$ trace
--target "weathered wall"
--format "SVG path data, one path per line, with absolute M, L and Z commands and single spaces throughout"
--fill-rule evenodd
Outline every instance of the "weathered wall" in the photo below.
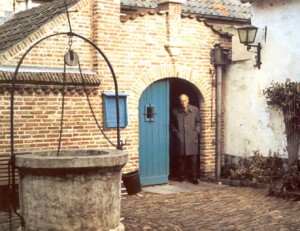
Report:
M 231 64 L 226 74 L 225 121 L 225 153 L 242 156 L 251 154 L 255 150 L 259 149 L 263 154 L 267 155 L 270 149 L 273 151 L 278 151 L 286 157 L 286 139 L 282 113 L 278 110 L 267 107 L 265 95 L 263 95 L 263 90 L 267 87 L 269 87 L 271 82 L 284 82 L 288 77 L 293 81 L 300 81 L 300 69 L 299 60 L 300 52 L 298 27 L 300 18 L 299 14 L 300 6 L 299 1 L 291 0 L 287 1 L 270 0 L 252 2 L 252 24 L 259 28 L 255 44 L 259 42 L 262 44 L 262 65 L 260 70 L 253 67 L 255 63 L 254 53 L 251 59 L 238 62 Z M 243 60 L 242 55 L 239 60 Z
M 0 25 L 10 18 L 11 17 L 13 13 L 18 12 L 22 10 L 24 10 L 28 7 L 29 8 L 35 7 L 39 5 L 39 3 L 29 1 L 27 5 L 26 4 L 25 0 L 23 1 L 6 0 L 2 0 L 1 2 L 0 0 Z
M 5 1 L 1 1 L 0 4 L 0 17 L 3 16 L 8 16 L 7 13 L 13 13 L 14 7 L 14 1 L 12 0 L 7 0 Z M 25 10 L 26 6 L 25 2 L 20 1 L 15 1 L 15 11 L 24 10 Z

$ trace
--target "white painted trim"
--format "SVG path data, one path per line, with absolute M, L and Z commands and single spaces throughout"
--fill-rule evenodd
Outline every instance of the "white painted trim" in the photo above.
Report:
M 42 73 L 63 73 L 63 68 L 47 67 L 35 67 L 29 66 L 23 67 L 21 66 L 19 70 L 19 72 L 23 72 Z M 15 72 L 16 66 L 8 65 L 3 65 L 5 66 L 0 66 L 0 71 L 9 72 Z M 87 68 L 82 68 L 82 73 L 87 74 L 95 74 L 97 73 Z M 78 68 L 72 68 L 68 67 L 67 69 L 67 73 L 79 73 L 79 72 Z

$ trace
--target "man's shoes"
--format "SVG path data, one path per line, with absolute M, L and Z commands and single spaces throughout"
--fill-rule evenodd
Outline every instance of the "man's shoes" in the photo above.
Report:
M 196 185 L 198 185 L 198 179 L 197 178 L 193 178 L 191 182 Z
M 183 182 L 184 181 L 184 177 L 183 176 L 179 176 L 178 178 L 178 182 Z

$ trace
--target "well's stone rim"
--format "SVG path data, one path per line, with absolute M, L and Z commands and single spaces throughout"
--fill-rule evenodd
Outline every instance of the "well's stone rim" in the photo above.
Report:
M 115 167 L 123 167 L 127 163 L 128 159 L 128 154 L 123 150 L 97 149 L 79 149 L 83 152 L 91 151 L 95 152 L 99 152 L 99 155 L 95 155 L 73 156 L 48 156 L 43 154 L 55 151 L 51 150 L 30 151 L 25 154 L 17 154 L 15 163 L 18 168 L 36 168 L 41 169 L 45 168 L 49 169 L 56 168 L 92 168 Z M 78 152 L 78 149 L 64 149 L 63 152 Z
M 16 155 L 16 165 L 19 170 L 20 180 L 19 184 L 20 200 L 20 210 L 25 222 L 25 226 L 22 230 L 95 230 L 106 230 L 123 231 L 123 225 L 120 221 L 121 179 L 121 168 L 127 163 L 128 155 L 125 151 L 121 150 L 91 149 L 64 149 L 67 153 L 61 156 L 56 156 L 55 151 L 34 151 Z

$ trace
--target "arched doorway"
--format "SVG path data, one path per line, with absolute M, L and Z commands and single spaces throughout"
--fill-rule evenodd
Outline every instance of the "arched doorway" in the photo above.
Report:
M 199 90 L 191 83 L 186 80 L 182 79 L 175 78 L 171 78 L 170 81 L 170 116 L 173 108 L 179 107 L 179 95 L 184 94 L 188 95 L 190 104 L 195 106 L 200 107 L 200 101 L 201 95 Z M 173 138 L 171 134 L 170 133 L 169 150 L 169 170 L 170 168 L 169 177 L 171 179 L 176 179 L 177 177 L 178 164 L 176 158 L 175 159 L 176 154 L 176 150 L 173 149 L 174 145 L 173 144 Z M 198 168 L 198 176 L 200 176 L 200 155 L 198 155 L 197 162 L 199 167 Z M 198 154 L 200 150 L 200 146 L 199 144 L 199 149 Z
M 191 83 L 185 80 L 177 78 L 167 78 L 155 82 L 145 89 L 140 98 L 139 103 L 139 162 L 140 176 L 142 185 L 150 185 L 167 183 L 170 176 L 174 175 L 174 170 L 176 166 L 173 160 L 174 152 L 172 149 L 172 139 L 170 136 L 170 114 L 172 109 L 177 106 L 178 100 L 178 96 L 183 93 L 188 95 L 190 99 L 190 103 L 196 106 L 199 106 L 199 102 L 200 94 L 198 89 Z

